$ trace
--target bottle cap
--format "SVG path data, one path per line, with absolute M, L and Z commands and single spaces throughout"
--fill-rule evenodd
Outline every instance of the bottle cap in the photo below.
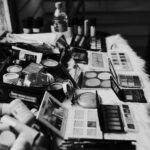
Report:
M 96 18 L 92 18 L 91 20 L 90 18 L 90 25 L 92 26 L 96 26 Z
M 16 137 L 14 133 L 8 130 L 4 130 L 6 131 L 1 132 L 0 137 L 0 145 L 4 145 L 8 147 L 11 147 L 14 143 L 16 139 Z
M 84 25 L 84 17 L 79 17 L 81 18 L 78 18 L 77 24 L 81 26 Z

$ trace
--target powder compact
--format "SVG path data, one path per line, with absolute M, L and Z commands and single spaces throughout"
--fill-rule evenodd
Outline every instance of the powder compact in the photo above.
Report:
M 7 73 L 3 75 L 3 82 L 6 83 L 13 84 L 17 84 L 17 83 L 19 79 L 19 74 L 15 73 Z
M 22 71 L 22 67 L 18 65 L 11 65 L 13 66 L 9 66 L 7 69 L 7 72 L 14 73 L 18 73 Z
M 85 108 L 87 108 L 92 109 L 97 108 L 96 98 L 97 98 L 96 94 L 91 92 L 84 92 L 86 93 L 82 93 L 77 96 L 78 98 L 77 99 L 77 103 L 81 106 Z M 100 97 L 99 95 L 99 99 L 102 99 Z
M 45 59 L 42 61 L 42 65 L 46 67 L 47 68 L 56 68 L 58 65 L 59 64 L 56 60 L 47 58 L 48 59 Z
M 109 72 L 105 71 L 101 72 L 103 71 L 86 71 L 83 76 L 82 79 L 82 83 L 81 88 L 108 88 L 112 87 L 110 85 L 110 78 L 111 74 Z

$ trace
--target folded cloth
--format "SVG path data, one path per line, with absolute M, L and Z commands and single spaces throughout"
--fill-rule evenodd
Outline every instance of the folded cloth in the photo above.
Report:
M 68 38 L 67 33 L 60 33 L 56 32 L 57 33 L 46 33 L 30 34 L 14 34 L 8 33 L 4 39 L 0 41 L 2 42 L 17 43 L 21 43 L 36 44 L 41 44 L 45 43 L 49 45 L 55 45 L 55 44 L 58 38 L 59 39 L 61 35 L 62 37 L 62 34 L 66 37 L 68 44 L 71 40 L 71 37 L 69 37 Z

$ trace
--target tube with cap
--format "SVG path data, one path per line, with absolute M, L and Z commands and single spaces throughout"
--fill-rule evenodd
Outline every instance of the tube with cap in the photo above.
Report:
M 27 139 L 28 139 L 28 137 L 25 133 L 24 131 L 23 133 L 19 134 L 19 135 L 16 140 L 12 146 L 10 150 L 32 150 L 32 146 Z
M 0 150 L 2 150 L 1 147 L 2 146 L 3 147 L 7 147 L 9 149 L 14 143 L 16 139 L 16 135 L 11 131 L 7 130 L 3 131 L 0 133 Z
M 19 99 L 16 99 L 14 100 L 10 103 L 6 104 L 8 103 L 4 103 L 0 104 L 0 115 L 6 115 L 4 114 L 11 115 L 12 115 L 21 122 L 27 124 L 32 124 L 33 120 L 34 122 L 35 117 L 34 115 L 23 102 Z
M 24 124 L 12 117 L 7 115 L 5 115 L 1 118 L 1 122 L 2 122 L 9 125 L 13 130 L 14 128 L 14 131 L 20 135 L 20 134 L 25 138 L 26 142 L 27 143 L 32 146 L 47 146 L 45 140 L 46 142 L 46 139 L 43 133 L 36 130 Z

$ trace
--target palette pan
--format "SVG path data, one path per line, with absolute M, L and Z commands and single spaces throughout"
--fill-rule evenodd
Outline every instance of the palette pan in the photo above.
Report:
M 110 85 L 110 73 L 105 71 L 101 72 L 103 71 L 88 71 L 84 73 L 82 80 L 82 84 L 81 88 L 108 88 L 112 87 Z

